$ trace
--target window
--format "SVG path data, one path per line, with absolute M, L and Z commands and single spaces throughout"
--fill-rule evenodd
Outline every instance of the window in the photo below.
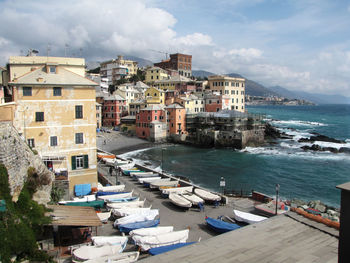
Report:
M 57 136 L 51 136 L 50 139 L 50 146 L 57 146 L 58 145 L 57 142 Z
M 155 116 L 155 120 L 157 120 L 157 116 Z
M 54 87 L 53 90 L 53 96 L 62 96 L 62 88 L 60 87 Z
M 88 156 L 89 155 L 82 155 L 80 156 L 72 156 L 71 158 L 72 170 L 81 169 L 85 169 L 89 167 Z
M 35 143 L 33 138 L 29 139 L 27 139 L 28 146 L 32 148 L 36 147 L 35 146 Z
M 114 110 L 114 106 L 113 107 L 112 105 L 111 110 Z
M 83 144 L 83 133 L 75 133 L 75 143 L 78 144 Z
M 149 115 L 147 119 L 148 119 L 149 122 L 150 120 L 150 116 Z
M 221 101 L 217 100 L 217 104 L 220 104 L 220 102 Z
M 56 66 L 50 66 L 49 69 L 49 73 L 56 74 Z
M 40 122 L 44 121 L 44 112 L 38 112 L 34 113 L 36 114 L 36 122 Z
M 209 104 L 211 104 L 211 100 L 209 100 Z
M 83 117 L 83 106 L 81 105 L 76 105 L 75 108 L 75 118 L 78 119 L 82 119 Z
M 23 96 L 32 96 L 32 87 L 23 87 Z
M 153 76 L 151 76 L 151 79 L 153 79 Z

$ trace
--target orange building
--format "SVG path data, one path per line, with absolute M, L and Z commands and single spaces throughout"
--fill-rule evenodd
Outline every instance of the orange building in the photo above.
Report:
M 166 107 L 167 115 L 167 121 L 169 125 L 168 128 L 168 133 L 169 135 L 174 134 L 184 134 L 186 131 L 186 109 L 182 106 L 177 103 L 175 103 Z

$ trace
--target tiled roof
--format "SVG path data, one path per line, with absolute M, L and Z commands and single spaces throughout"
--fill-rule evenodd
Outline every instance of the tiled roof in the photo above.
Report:
M 167 108 L 184 109 L 185 108 L 177 103 L 173 103 L 175 104 L 172 104 L 166 107 Z
M 104 98 L 105 101 L 112 100 L 124 100 L 126 99 L 121 96 L 117 94 L 115 95 L 111 95 L 107 97 Z
M 151 110 L 164 110 L 164 105 L 158 104 L 152 104 L 147 107 L 141 110 L 153 111 Z

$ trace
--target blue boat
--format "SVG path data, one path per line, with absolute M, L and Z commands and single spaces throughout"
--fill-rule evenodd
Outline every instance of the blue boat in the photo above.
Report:
M 145 171 L 137 170 L 125 170 L 122 172 L 126 175 L 130 175 L 131 172 L 134 173 L 144 172 Z
M 96 193 L 97 198 L 98 196 L 113 195 L 118 194 L 127 193 L 129 192 L 104 192 L 100 191 Z
M 140 197 L 136 197 L 136 196 L 134 197 L 118 198 L 113 199 L 109 199 L 108 201 L 114 203 L 118 203 L 129 202 L 137 200 Z
M 126 224 L 122 224 L 118 226 L 120 232 L 128 233 L 129 232 L 136 229 L 143 228 L 156 227 L 160 222 L 159 218 L 154 220 L 150 220 L 139 222 Z
M 207 219 L 205 219 L 208 226 L 216 232 L 219 233 L 223 233 L 238 229 L 240 226 L 236 224 L 225 222 L 224 221 L 208 217 L 205 218 Z
M 179 243 L 171 245 L 162 246 L 154 248 L 152 248 L 147 252 L 152 255 L 157 255 L 173 250 L 196 243 L 197 242 L 188 242 L 184 243 Z

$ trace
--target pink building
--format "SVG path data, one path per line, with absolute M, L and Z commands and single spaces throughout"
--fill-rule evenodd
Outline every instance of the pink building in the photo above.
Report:
M 174 103 L 166 107 L 167 115 L 168 128 L 168 132 L 170 135 L 173 134 L 182 134 L 186 133 L 186 109 L 178 103 Z
M 217 112 L 221 110 L 222 110 L 222 96 L 220 95 L 209 94 L 205 96 L 205 112 Z
M 122 97 L 118 95 L 110 95 L 112 96 L 105 97 L 104 100 L 102 110 L 102 120 L 103 126 L 112 127 L 119 125 L 121 122 L 121 117 L 128 115 L 126 104 L 126 100 Z
M 163 130 L 163 124 L 165 124 L 165 116 L 164 107 L 161 105 L 151 105 L 147 107 L 139 111 L 140 112 L 136 114 L 136 133 L 137 137 L 152 140 L 157 140 L 158 137 L 162 137 L 165 135 L 161 134 L 158 134 L 159 130 Z M 156 126 L 162 126 L 157 130 L 153 130 L 159 128 Z

